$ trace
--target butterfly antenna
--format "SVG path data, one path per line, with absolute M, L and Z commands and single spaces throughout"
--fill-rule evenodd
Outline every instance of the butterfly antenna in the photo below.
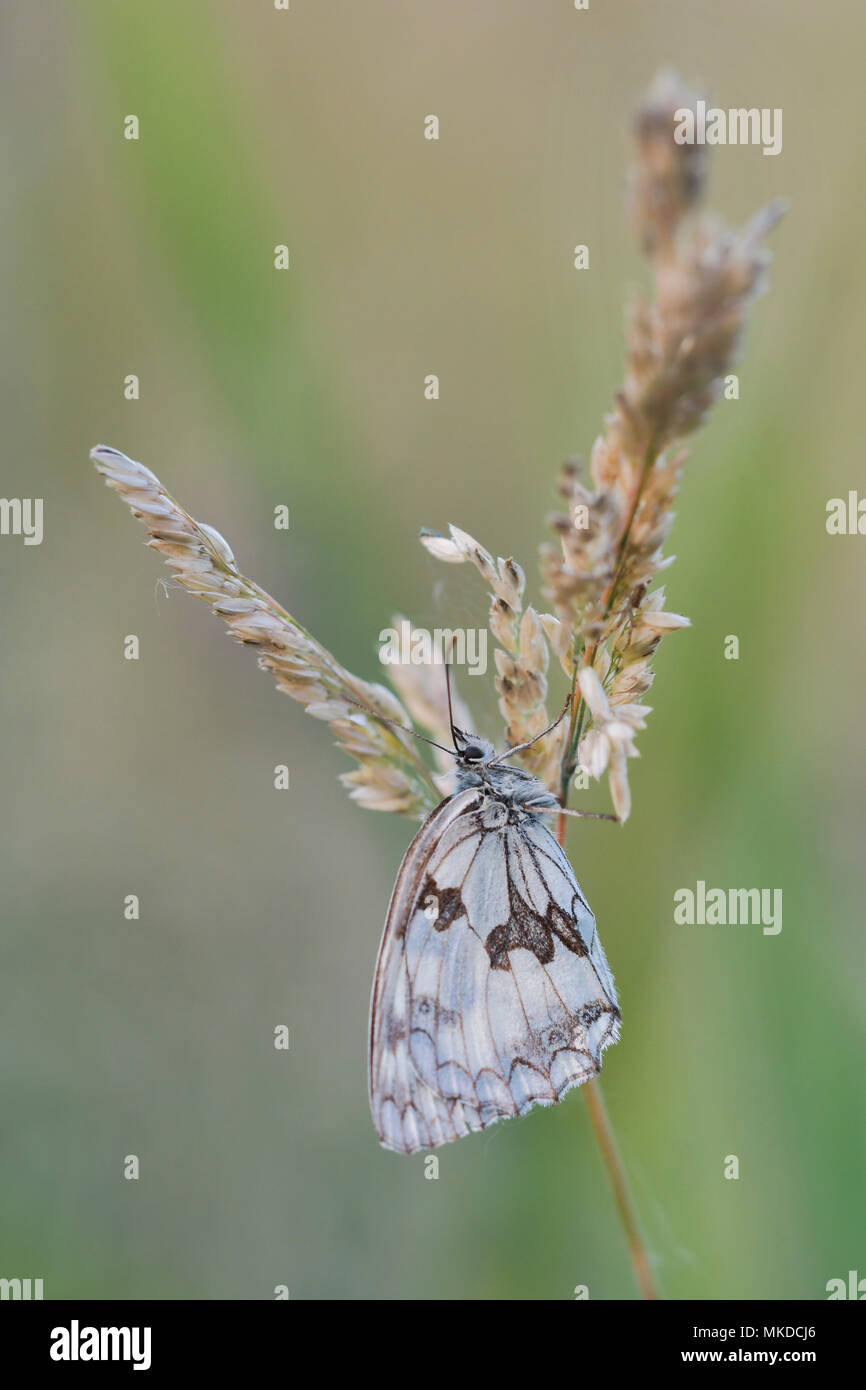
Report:
M 362 703 L 347 696 L 342 695 L 341 700 L 360 709 L 370 716 L 394 729 L 405 732 L 451 756 L 455 755 L 454 751 L 442 745 L 408 726 L 404 726 L 389 718 L 384 716 Z
M 527 741 L 507 749 L 500 755 L 491 761 L 487 766 L 493 766 L 528 748 L 552 731 L 561 723 L 569 709 L 573 697 L 570 691 L 560 714 L 546 729 Z
M 451 730 L 452 739 L 455 754 L 460 752 L 457 746 L 455 725 L 453 718 L 451 685 L 450 674 L 451 656 L 453 652 L 456 638 L 452 638 L 451 645 L 449 651 L 445 656 L 445 673 L 449 726 Z

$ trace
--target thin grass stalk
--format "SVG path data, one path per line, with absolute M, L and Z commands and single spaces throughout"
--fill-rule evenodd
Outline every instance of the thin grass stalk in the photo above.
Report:
M 659 1300 L 662 1296 L 656 1282 L 648 1249 L 643 1235 L 638 1213 L 602 1089 L 600 1078 L 596 1077 L 584 1083 L 581 1089 L 588 1113 L 601 1162 L 609 1180 L 627 1244 L 633 1272 L 639 1295 L 646 1300 Z M 564 850 L 567 818 L 560 813 L 557 824 L 557 840 Z
M 626 1237 L 635 1280 L 641 1297 L 647 1301 L 657 1300 L 662 1297 L 656 1282 L 648 1250 L 641 1229 L 636 1207 L 602 1090 L 600 1079 L 596 1077 L 584 1084 L 583 1093 L 601 1159 L 609 1178 L 617 1208 Z

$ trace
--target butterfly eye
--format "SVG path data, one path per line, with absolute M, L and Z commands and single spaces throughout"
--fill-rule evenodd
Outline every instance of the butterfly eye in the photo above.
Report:
M 483 760 L 484 756 L 484 749 L 475 744 L 468 744 L 463 751 L 463 758 L 470 762 Z

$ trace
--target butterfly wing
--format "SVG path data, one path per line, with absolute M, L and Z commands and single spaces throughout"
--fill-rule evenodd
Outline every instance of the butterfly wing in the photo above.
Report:
M 589 910 L 562 849 L 540 819 L 512 820 L 506 807 L 472 787 L 445 800 L 422 826 L 405 855 L 392 896 L 376 967 L 370 1025 L 370 1099 L 375 1128 L 384 1146 L 405 1153 L 435 1147 L 508 1116 L 524 1114 L 533 1104 L 551 1104 L 600 1070 L 602 1049 L 618 1039 L 620 1017 L 612 978 Z

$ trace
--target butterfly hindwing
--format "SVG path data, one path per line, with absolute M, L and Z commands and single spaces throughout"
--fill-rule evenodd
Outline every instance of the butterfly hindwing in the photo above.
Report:
M 448 798 L 429 816 L 407 851 L 393 893 L 377 963 L 371 1014 L 370 1093 L 374 1122 L 382 1144 L 404 1153 L 435 1147 L 504 1117 L 522 1114 L 534 1104 L 550 1104 L 600 1070 L 602 1049 L 618 1038 L 619 1016 L 613 983 L 590 912 L 563 851 L 539 817 L 512 815 L 507 804 L 472 786 Z

